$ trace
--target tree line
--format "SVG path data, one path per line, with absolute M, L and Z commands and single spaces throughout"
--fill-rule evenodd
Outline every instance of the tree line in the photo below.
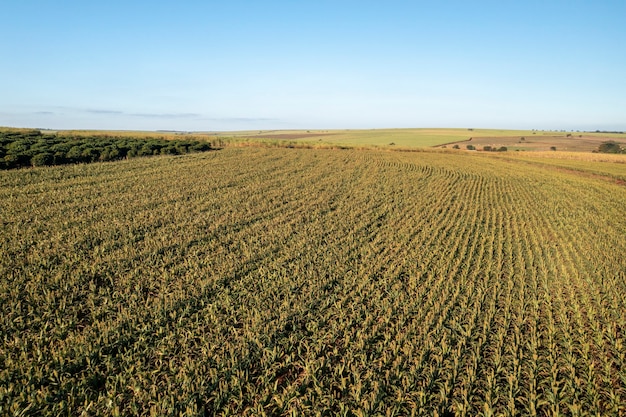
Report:
M 88 163 L 102 161 L 111 161 L 135 157 L 157 155 L 178 155 L 193 152 L 202 152 L 214 149 L 209 142 L 197 140 L 170 140 L 163 138 L 144 138 L 101 136 L 87 136 L 44 134 L 38 130 L 0 131 L 0 169 L 9 169 L 33 166 L 45 166 L 78 163 Z

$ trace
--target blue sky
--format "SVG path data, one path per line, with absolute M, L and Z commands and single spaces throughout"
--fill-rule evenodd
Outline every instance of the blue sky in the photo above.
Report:
M 626 1 L 531 1 L 235 1 L 69 1 L 1 0 L 2 20 L 0 31 L 0 125 L 59 129 L 216 130 L 423 127 L 472 127 L 586 130 L 626 130 Z

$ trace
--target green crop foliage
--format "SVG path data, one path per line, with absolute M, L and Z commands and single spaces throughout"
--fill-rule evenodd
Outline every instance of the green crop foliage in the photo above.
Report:
M 0 415 L 416 415 L 626 415 L 626 217 L 626 188 L 616 179 L 623 163 L 601 170 L 601 162 L 576 162 L 576 170 L 509 157 L 502 153 L 432 152 L 228 147 L 220 151 L 125 160 L 103 164 L 77 164 L 0 172 Z
M 31 166 L 41 166 L 111 161 L 123 159 L 128 157 L 149 156 L 163 154 L 184 154 L 192 152 L 199 152 L 211 150 L 211 143 L 205 140 L 175 140 L 163 138 L 146 138 L 93 135 L 44 135 L 40 131 L 20 130 L 6 130 L 0 130 L 0 169 L 7 169 Z

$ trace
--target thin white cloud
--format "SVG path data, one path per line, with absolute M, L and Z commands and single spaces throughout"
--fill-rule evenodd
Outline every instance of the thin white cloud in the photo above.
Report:
M 127 113 L 129 114 L 123 113 L 129 116 L 135 117 L 152 118 L 174 119 L 185 118 L 198 118 L 202 116 L 200 114 L 192 113 Z

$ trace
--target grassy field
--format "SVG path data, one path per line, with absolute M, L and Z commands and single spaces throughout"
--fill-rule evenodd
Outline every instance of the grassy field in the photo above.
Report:
M 479 129 L 448 129 L 436 128 L 430 129 L 425 128 L 421 129 L 384 129 L 356 130 L 331 130 L 283 131 L 231 132 L 231 137 L 252 140 L 288 140 L 300 142 L 330 144 L 353 147 L 404 147 L 409 148 L 434 146 L 466 140 L 475 135 L 503 136 L 520 135 L 530 135 L 532 131 L 514 131 Z M 228 135 L 228 132 L 221 132 L 220 135 Z
M 626 176 L 623 159 L 591 160 L 477 152 L 344 150 L 229 147 L 216 152 L 0 172 L 0 415 L 430 415 L 447 416 L 530 415 L 617 416 L 626 414 L 626 187 L 618 180 Z

